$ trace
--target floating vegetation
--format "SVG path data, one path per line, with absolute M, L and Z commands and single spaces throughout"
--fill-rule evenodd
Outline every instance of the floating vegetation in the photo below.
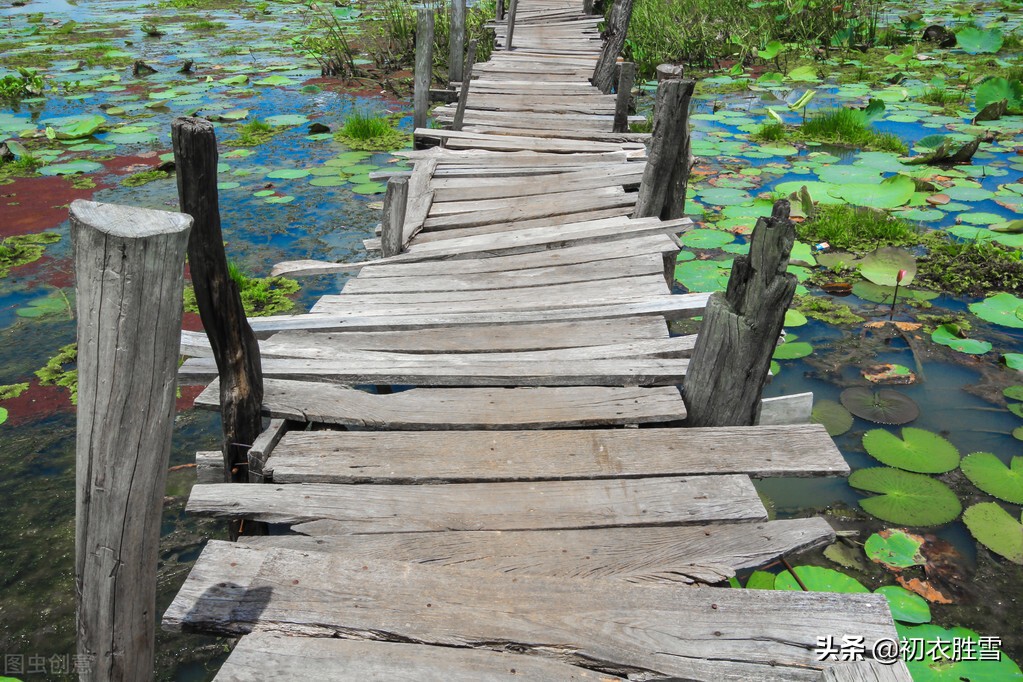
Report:
M 22 383 L 5 385 L 0 385 L 0 401 L 14 399 L 18 397 L 28 390 L 30 384 L 26 383 Z
M 238 286 L 243 307 L 247 316 L 268 316 L 290 311 L 294 306 L 294 301 L 289 297 L 301 288 L 297 281 L 284 277 L 274 277 L 258 278 L 245 276 L 234 263 L 229 263 L 229 274 Z M 199 313 L 193 286 L 189 285 L 184 288 L 184 310 Z
M 44 92 L 45 82 L 42 76 L 32 69 L 19 67 L 17 75 L 9 74 L 0 78 L 0 102 L 9 103 L 40 95 Z
M 71 343 L 61 348 L 56 355 L 47 361 L 46 365 L 35 373 L 39 379 L 41 385 L 49 385 L 67 388 L 70 392 L 71 403 L 77 405 L 78 377 L 77 367 L 69 367 L 77 363 L 77 343 Z
M 171 174 L 165 171 L 153 169 L 136 173 L 126 177 L 121 182 L 122 185 L 128 187 L 138 187 L 156 181 L 170 178 Z
M 992 551 L 1017 564 L 1023 564 L 1023 524 L 994 502 L 986 502 L 970 506 L 963 515 L 963 522 L 975 538 Z
M 958 498 L 944 483 L 922 474 L 912 473 L 889 467 L 875 467 L 854 471 L 849 478 L 849 483 L 852 487 L 877 494 L 860 500 L 860 506 L 868 513 L 887 522 L 910 526 L 936 526 L 955 520 L 963 510 Z
M 961 469 L 968 479 L 982 491 L 1004 501 L 1016 504 L 1023 505 L 1023 456 L 1013 456 L 1009 467 L 992 453 L 978 452 L 966 456 L 961 463 Z
M 969 307 L 970 311 L 982 319 L 995 324 L 1012 328 L 1023 329 L 1023 299 L 1008 293 L 999 293 L 988 297 L 982 301 L 970 304 Z
M 935 474 L 954 470 L 959 464 L 960 459 L 958 449 L 946 439 L 939 435 L 922 429 L 907 427 L 902 429 L 900 438 L 888 431 L 881 429 L 874 429 L 865 433 L 862 440 L 863 446 L 868 454 L 884 464 L 911 472 Z
M 836 437 L 847 432 L 852 428 L 854 420 L 852 414 L 838 402 L 830 400 L 819 400 L 814 403 L 811 416 L 813 422 L 823 425 L 831 437 Z
M 387 117 L 374 115 L 367 112 L 355 110 L 347 117 L 341 129 L 334 133 L 334 139 L 355 150 L 374 151 L 384 151 L 402 148 L 407 145 L 411 138 L 409 134 L 398 130 L 393 127 Z
M 942 232 L 933 232 L 926 235 L 923 242 L 928 251 L 919 261 L 918 279 L 931 286 L 957 294 L 981 295 L 993 291 L 1023 291 L 1023 251 L 1007 247 L 992 241 L 975 240 L 963 241 L 955 239 Z
M 932 617 L 930 607 L 924 598 L 898 585 L 889 585 L 878 588 L 875 593 L 884 595 L 888 601 L 892 616 L 895 620 L 903 623 L 918 624 L 930 622 Z
M 34 234 L 18 235 L 6 238 L 0 241 L 0 277 L 6 277 L 12 268 L 34 262 L 40 259 L 44 253 L 46 246 L 59 241 L 61 237 L 57 232 L 43 232 Z
M 815 566 L 804 565 L 794 567 L 793 570 L 808 591 L 843 593 L 867 593 L 871 591 L 854 578 L 834 569 Z M 777 575 L 774 585 L 775 590 L 799 591 L 803 589 L 790 572 L 784 571 Z
M 273 136 L 282 131 L 267 123 L 258 119 L 254 119 L 239 126 L 237 130 L 239 136 L 228 143 L 232 146 L 239 146 L 246 147 L 257 146 L 270 140 Z
M 921 551 L 924 541 L 922 537 L 897 529 L 886 529 L 871 535 L 864 545 L 865 554 L 874 561 L 894 569 L 901 569 L 924 564 L 926 560 Z
M 858 315 L 847 305 L 838 302 L 831 298 L 815 296 L 804 295 L 795 297 L 796 309 L 807 317 L 838 326 L 861 324 L 865 319 Z
M 913 245 L 921 242 L 920 230 L 907 221 L 881 210 L 861 208 L 843 204 L 821 204 L 816 207 L 812 218 L 797 225 L 797 234 L 800 239 L 817 243 L 826 242 L 834 249 L 862 252 L 876 249 L 881 246 Z
M 891 389 L 884 389 L 876 390 L 866 387 L 853 387 L 844 390 L 840 396 L 841 404 L 854 415 L 876 423 L 895 425 L 901 425 L 912 421 L 919 416 L 919 408 L 913 400 L 904 394 Z
M 977 355 L 983 354 L 992 350 L 992 344 L 981 340 L 966 338 L 961 326 L 951 323 L 939 325 L 932 333 L 931 340 L 938 344 L 947 346 L 957 351 L 968 354 Z

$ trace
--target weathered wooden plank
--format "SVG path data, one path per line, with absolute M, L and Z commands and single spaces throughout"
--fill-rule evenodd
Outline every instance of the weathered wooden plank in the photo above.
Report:
M 250 682 L 257 679 L 285 682 L 357 682 L 407 680 L 412 676 L 418 682 L 477 682 L 484 680 L 499 682 L 515 682 L 523 680 L 563 680 L 573 682 L 615 682 L 621 678 L 547 659 L 493 651 L 411 644 L 316 637 L 291 636 L 256 631 L 241 638 L 215 678 L 215 682 Z
M 490 182 L 466 181 L 453 182 L 449 180 L 444 187 L 434 189 L 435 210 L 443 205 L 448 212 L 447 203 L 465 203 L 467 209 L 472 210 L 468 203 L 493 198 L 536 196 L 542 194 L 560 195 L 577 191 L 638 184 L 642 178 L 643 171 L 640 164 L 622 164 L 609 168 L 602 168 L 596 171 L 583 171 L 558 174 L 549 178 L 550 182 L 538 182 L 539 178 L 533 177 L 516 182 L 505 179 Z
M 575 131 L 552 128 L 542 128 L 538 127 L 524 128 L 516 126 L 504 126 L 497 124 L 472 124 L 463 126 L 462 130 L 467 133 L 495 134 L 500 135 L 527 135 L 537 138 L 552 138 L 586 140 L 614 143 L 643 143 L 650 138 L 650 133 L 633 133 L 626 131 L 617 132 L 597 131 L 588 130 L 584 131 Z
M 589 164 L 625 163 L 629 158 L 625 152 L 619 150 L 589 153 L 581 153 L 568 155 L 555 153 L 526 150 L 511 152 L 492 151 L 484 149 L 459 150 L 439 147 L 426 150 L 401 150 L 394 152 L 395 156 L 417 160 L 436 158 L 440 169 L 446 166 L 458 166 L 488 168 L 526 166 L 583 166 Z
M 530 151 L 563 153 L 582 152 L 612 152 L 625 149 L 640 149 L 643 145 L 639 143 L 610 143 L 551 138 L 542 139 L 525 136 L 503 135 L 492 135 L 439 129 L 421 128 L 414 131 L 418 138 L 433 138 L 445 141 L 448 148 L 455 149 L 470 147 L 476 149 L 502 151 Z M 556 104 L 546 105 L 537 103 L 531 104 L 523 99 L 523 107 L 539 107 L 565 109 L 573 107 L 567 104 Z M 587 113 L 605 110 L 613 113 L 613 98 L 610 106 L 601 108 L 588 105 L 584 107 Z M 468 109 L 481 108 L 477 106 L 478 100 L 470 100 Z M 494 102 L 495 107 L 500 103 Z M 501 108 L 508 108 L 502 104 Z
M 296 527 L 311 535 L 281 535 L 246 539 L 246 545 L 344 554 L 372 560 L 388 559 L 442 566 L 455 566 L 497 572 L 572 578 L 615 578 L 637 583 L 659 582 L 674 583 L 700 582 L 715 583 L 729 579 L 736 571 L 758 567 L 784 556 L 830 543 L 836 535 L 825 520 L 817 518 L 734 524 L 546 531 L 489 531 L 440 533 L 348 534 L 340 523 L 323 521 L 303 524 Z
M 196 468 L 196 479 L 198 483 L 220 483 L 224 482 L 223 454 L 219 451 L 197 451 L 195 460 Z
M 402 246 L 407 247 L 412 238 L 422 229 L 431 207 L 433 199 L 433 194 L 430 188 L 430 181 L 437 166 L 437 159 L 424 159 L 416 163 L 409 181 L 407 205 L 402 233 Z
M 189 513 L 222 518 L 245 518 L 268 522 L 294 524 L 324 519 L 343 523 L 353 533 L 428 532 L 466 530 L 528 530 L 619 527 L 686 524 L 719 521 L 766 520 L 766 512 L 749 478 L 741 475 L 594 481 L 547 481 L 539 483 L 472 483 L 422 486 L 317 484 L 240 486 L 229 484 L 194 485 L 186 509 Z
M 415 389 L 380 395 L 329 384 L 270 379 L 265 382 L 263 415 L 303 421 L 375 429 L 466 429 L 553 428 L 669 422 L 685 419 L 684 406 L 676 388 L 623 388 L 601 387 L 488 389 Z M 214 381 L 196 399 L 195 406 L 206 409 L 219 409 L 219 382 Z
M 802 424 L 810 423 L 813 401 L 813 392 L 769 398 L 761 400 L 757 423 L 763 425 Z
M 272 419 L 266 429 L 257 437 L 248 450 L 248 483 L 262 483 L 264 480 L 263 467 L 289 428 L 288 420 L 280 419 Z
M 693 680 L 761 680 L 769 682 L 816 680 L 828 662 L 817 662 L 814 653 L 818 637 L 840 637 L 851 632 L 862 635 L 868 651 L 879 638 L 898 638 L 883 595 L 731 590 L 659 585 L 630 585 L 615 581 L 498 575 L 454 567 L 435 567 L 375 560 L 347 559 L 328 553 L 311 553 L 280 549 L 260 550 L 212 540 L 164 617 L 165 628 L 228 634 L 246 633 L 256 627 L 300 634 L 342 635 L 348 638 L 422 642 L 450 646 L 515 650 L 570 662 L 584 662 L 590 667 L 632 672 L 646 671 Z
M 746 473 L 756 477 L 849 475 L 849 466 L 821 425 L 675 429 L 661 428 L 564 431 L 444 432 L 294 432 L 286 435 L 276 449 L 273 462 L 273 481 L 283 483 L 407 483 L 624 478 L 684 475 Z
M 685 358 L 641 358 L 487 361 L 487 354 L 433 355 L 407 354 L 405 359 L 365 359 L 357 361 L 349 356 L 338 359 L 317 359 L 264 357 L 262 371 L 265 378 L 295 379 L 313 382 L 324 381 L 347 384 L 433 386 L 513 387 L 518 386 L 668 386 L 681 384 L 689 363 Z M 178 370 L 179 379 L 184 383 L 207 382 L 218 376 L 216 364 L 212 358 L 190 358 Z
M 552 204 L 563 204 L 580 203 L 584 206 L 595 201 L 601 209 L 608 197 L 616 197 L 620 200 L 625 194 L 621 185 L 605 185 L 601 187 L 572 190 L 535 195 L 528 201 L 532 205 L 551 205 L 543 215 L 551 215 L 582 210 L 578 208 L 562 209 Z M 432 205 L 429 214 L 430 218 L 477 212 L 492 212 L 500 214 L 511 209 L 522 207 L 524 201 L 513 195 L 508 197 L 468 200 L 452 200 Z M 498 222 L 515 219 L 502 217 L 497 220 L 485 222 Z M 622 202 L 628 204 L 634 202 Z
M 824 682 L 906 682 L 912 678 L 904 661 L 900 660 L 892 664 L 886 664 L 870 659 L 861 661 L 851 661 L 838 663 L 824 670 L 819 678 Z

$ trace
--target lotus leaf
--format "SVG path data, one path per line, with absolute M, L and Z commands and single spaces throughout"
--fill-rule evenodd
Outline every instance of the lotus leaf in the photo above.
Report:
M 838 186 L 836 191 L 838 196 L 854 205 L 880 209 L 890 209 L 905 205 L 911 200 L 916 190 L 916 185 L 912 178 L 899 174 L 888 178 L 879 183 L 851 183 Z
M 931 612 L 927 601 L 920 596 L 900 586 L 894 585 L 879 587 L 875 592 L 884 595 L 888 601 L 893 618 L 898 621 L 911 624 L 928 623 L 931 619 Z
M 96 115 L 92 115 L 68 124 L 60 125 L 54 128 L 56 138 L 61 140 L 76 139 L 87 137 L 94 133 L 108 121 L 102 116 Z
M 272 179 L 293 179 L 302 178 L 308 176 L 311 172 L 307 169 L 300 169 L 286 168 L 272 171 L 267 174 L 266 177 Z
M 735 237 L 730 233 L 718 230 L 708 229 L 694 229 L 682 235 L 680 240 L 683 245 L 689 248 L 697 248 L 706 249 L 717 248 L 734 241 Z
M 1023 403 L 1013 403 L 1007 405 L 1009 411 L 1019 417 L 1023 418 Z
M 820 80 L 815 67 L 811 65 L 805 65 L 792 69 L 787 75 L 788 79 L 799 82 L 817 82 Z
M 1003 35 L 998 29 L 982 29 L 971 26 L 963 29 L 956 34 L 957 45 L 969 54 L 995 54 L 1001 49 L 1003 42 Z
M 301 125 L 306 123 L 310 120 L 306 116 L 295 114 L 284 114 L 282 115 L 277 115 L 269 116 L 264 120 L 268 124 L 277 127 Z
M 1017 564 L 1023 564 L 1023 525 L 996 503 L 986 502 L 973 505 L 963 515 L 963 522 L 978 541 L 994 552 Z
M 750 589 L 773 590 L 775 585 L 776 577 L 773 573 L 758 570 L 753 572 L 748 579 L 745 588 Z
M 848 479 L 850 485 L 855 488 L 879 494 L 860 500 L 860 506 L 868 513 L 887 522 L 910 526 L 936 526 L 955 520 L 963 509 L 955 494 L 943 483 L 923 474 L 912 473 L 888 467 L 877 467 L 857 470 Z
M 738 189 L 726 187 L 712 187 L 699 191 L 699 198 L 704 204 L 725 206 L 732 205 L 737 205 L 750 203 L 754 200 L 747 192 Z
M 842 542 L 834 542 L 823 550 L 823 555 L 830 560 L 844 567 L 861 571 L 867 568 L 862 560 L 863 552 L 859 547 L 849 545 Z
M 59 164 L 53 164 L 41 167 L 38 171 L 40 174 L 49 176 L 58 175 L 69 175 L 81 173 L 88 173 L 97 171 L 103 168 L 101 164 L 96 162 L 83 160 L 78 160 Z
M 364 183 L 358 184 L 352 188 L 352 192 L 356 194 L 367 195 L 379 194 L 386 191 L 386 185 L 378 182 L 368 182 Z
M 914 682 L 999 682 L 1022 679 L 1021 670 L 1008 656 L 994 648 L 981 646 L 980 637 L 976 632 L 962 627 L 944 628 L 931 624 L 920 625 L 911 627 L 897 623 L 896 629 L 900 638 L 905 642 L 923 642 L 913 654 L 907 657 L 906 664 Z M 953 661 L 951 643 L 955 640 L 962 642 L 963 652 L 972 649 L 974 659 L 979 659 L 979 652 L 983 650 L 990 659 L 986 660 L 967 660 Z
M 1023 353 L 1007 353 L 1002 356 L 1002 358 L 1008 368 L 1023 371 Z
M 784 322 L 784 326 L 790 328 L 802 326 L 807 323 L 807 319 L 800 311 L 793 309 L 788 309 L 785 314 Z
M 767 43 L 765 47 L 756 51 L 756 56 L 765 60 L 771 60 L 778 56 L 784 49 L 784 45 L 778 40 L 774 40 Z
M 907 427 L 902 429 L 902 439 L 883 429 L 873 429 L 863 436 L 862 443 L 868 454 L 887 465 L 918 473 L 944 473 L 957 467 L 959 463 L 959 453 L 953 444 L 939 435 L 922 429 Z
M 295 197 L 290 195 L 280 195 L 276 196 L 271 196 L 267 197 L 264 201 L 271 204 L 282 204 L 289 203 L 295 200 Z
M 1008 467 L 998 457 L 991 453 L 977 452 L 967 456 L 962 460 L 961 467 L 963 472 L 971 482 L 984 492 L 1007 502 L 1015 504 L 1023 504 L 1023 456 L 1013 456 Z
M 970 304 L 969 309 L 983 320 L 1008 327 L 1023 329 L 1023 300 L 1011 294 L 1002 292 L 989 297 L 983 301 Z
M 920 565 L 924 565 L 926 560 L 921 551 L 924 541 L 922 537 L 896 529 L 887 529 L 871 535 L 863 546 L 867 556 L 876 562 L 892 568 L 904 568 Z
M 1013 430 L 1011 434 L 1015 439 L 1023 441 L 1023 425 Z
M 869 593 L 869 590 L 856 579 L 837 570 L 815 566 L 804 565 L 794 567 L 794 571 L 809 591 L 822 592 L 849 593 Z M 798 591 L 803 590 L 790 572 L 785 571 L 778 574 L 775 581 L 775 589 L 780 590 Z
M 936 343 L 950 347 L 960 352 L 968 354 L 983 354 L 988 352 L 992 349 L 992 345 L 988 342 L 974 339 L 968 339 L 960 338 L 957 334 L 957 326 L 947 324 L 943 324 L 936 329 L 932 334 L 932 340 Z
M 1016 385 L 1008 387 L 1003 390 L 1003 394 L 1006 398 L 1023 401 L 1023 385 Z
M 691 292 L 707 292 L 720 291 L 726 288 L 731 271 L 721 265 L 726 262 L 730 268 L 730 261 L 710 261 L 691 260 L 676 264 L 675 273 L 675 279 Z
M 876 303 L 890 304 L 896 295 L 895 287 L 878 285 L 871 282 L 861 281 L 854 284 L 851 292 L 856 296 L 864 300 Z M 898 301 L 915 300 L 930 300 L 939 296 L 938 292 L 924 291 L 900 287 L 898 291 Z
M 830 436 L 835 437 L 848 432 L 852 427 L 854 419 L 851 413 L 838 402 L 830 400 L 821 400 L 816 402 L 813 408 L 811 418 L 813 422 L 823 425 Z
M 285 76 L 279 75 L 273 75 L 254 82 L 255 85 L 274 86 L 281 86 L 294 84 L 295 81 Z
M 813 348 L 810 343 L 789 341 L 779 346 L 777 346 L 772 356 L 775 360 L 786 360 L 803 358 L 812 354 Z
M 876 423 L 898 425 L 910 422 L 919 417 L 919 409 L 915 402 L 907 396 L 892 389 L 881 389 L 876 391 L 867 387 L 853 387 L 844 390 L 840 396 L 840 401 L 852 414 Z
M 0 425 L 6 422 L 8 418 L 8 411 L 6 408 L 0 407 Z
M 907 286 L 914 280 L 917 271 L 916 258 L 909 252 L 905 250 L 891 247 L 884 247 L 876 250 L 864 257 L 859 266 L 860 271 L 864 278 L 878 285 L 895 287 L 899 272 L 904 271 L 904 275 L 900 284 Z
M 309 184 L 318 187 L 337 187 L 342 186 L 348 182 L 347 177 L 338 175 L 334 175 L 315 177 L 310 180 Z

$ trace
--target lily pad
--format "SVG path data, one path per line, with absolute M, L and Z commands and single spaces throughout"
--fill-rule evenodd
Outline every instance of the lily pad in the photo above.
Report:
M 1017 564 L 1023 564 L 1023 525 L 996 503 L 987 502 L 974 505 L 963 514 L 963 522 L 978 541 L 992 551 Z
M 367 195 L 371 195 L 384 193 L 386 190 L 386 185 L 378 182 L 368 182 L 366 183 L 359 184 L 352 187 L 352 192 L 356 194 Z
M 919 416 L 919 409 L 916 403 L 909 397 L 897 391 L 890 389 L 875 390 L 867 387 L 852 387 L 844 390 L 840 396 L 840 403 L 854 415 L 876 423 L 898 425 L 904 424 L 912 421 Z
M 857 470 L 848 479 L 849 484 L 854 488 L 879 494 L 861 500 L 860 505 L 866 512 L 887 522 L 910 526 L 936 526 L 955 520 L 963 509 L 956 495 L 943 483 L 923 474 L 912 473 L 888 467 L 877 467 Z
M 279 195 L 275 196 L 270 196 L 264 199 L 265 203 L 276 204 L 282 204 L 289 203 L 295 200 L 295 196 L 289 195 Z
M 775 574 L 765 571 L 758 570 L 753 572 L 748 579 L 745 588 L 750 589 L 773 590 L 775 584 L 776 578 Z
M 898 585 L 891 585 L 878 588 L 875 592 L 884 595 L 888 601 L 891 612 L 894 619 L 901 622 L 914 624 L 927 623 L 931 621 L 931 612 L 927 601 L 922 597 Z
M 309 175 L 310 171 L 306 169 L 285 168 L 272 171 L 265 176 L 270 179 L 294 179 L 303 178 Z
M 830 560 L 846 568 L 862 571 L 867 568 L 862 560 L 863 552 L 859 547 L 849 545 L 842 542 L 834 542 L 823 550 L 823 555 Z
M 776 347 L 774 352 L 772 358 L 776 360 L 784 360 L 797 359 L 809 356 L 813 353 L 813 348 L 811 344 L 805 342 L 791 341 Z
M 899 569 L 925 564 L 926 560 L 921 551 L 924 541 L 922 537 L 897 529 L 887 529 L 871 535 L 867 540 L 864 546 L 865 553 L 874 561 L 889 567 Z
M 1002 358 L 1008 368 L 1023 371 L 1023 353 L 1004 353 Z
M 1015 385 L 1007 387 L 1003 391 L 1003 395 L 1008 399 L 1023 401 L 1023 385 Z
M 983 452 L 977 452 L 966 456 L 961 463 L 961 469 L 968 479 L 982 491 L 1004 501 L 1016 504 L 1023 504 L 1023 456 L 1012 457 L 1010 465 L 1006 466 L 995 454 Z
M 815 566 L 804 565 L 793 567 L 794 571 L 809 591 L 843 593 L 869 593 L 869 590 L 856 579 L 837 570 Z M 778 574 L 775 581 L 775 590 L 802 591 L 802 589 L 791 573 L 785 571 Z
M 8 418 L 8 411 L 6 408 L 0 407 L 0 425 L 6 422 Z
M 876 250 L 864 257 L 859 266 L 860 271 L 864 278 L 878 285 L 894 287 L 898 283 L 902 286 L 908 286 L 914 279 L 917 271 L 916 258 L 908 251 L 892 247 L 884 247 Z M 900 282 L 899 278 L 899 272 L 904 273 Z
M 989 297 L 983 301 L 970 304 L 969 309 L 983 320 L 1000 325 L 1014 328 L 1023 329 L 1023 300 L 1011 294 L 1002 292 Z
M 975 27 L 968 27 L 959 31 L 956 35 L 957 45 L 966 52 L 970 54 L 995 54 L 1001 49 L 1003 42 L 1003 36 L 1000 30 L 994 29 L 982 29 Z
M 295 84 L 294 80 L 285 76 L 279 75 L 273 75 L 254 82 L 253 85 L 276 86 L 281 86 Z
M 696 248 L 707 249 L 718 248 L 734 241 L 735 237 L 730 233 L 718 230 L 710 229 L 694 229 L 682 235 L 680 240 L 683 245 L 689 248 Z
M 802 326 L 807 323 L 807 318 L 799 311 L 795 309 L 787 309 L 785 315 L 784 322 L 784 326 L 790 328 Z
M 975 107 L 979 112 L 990 104 L 1006 100 L 1011 108 L 1018 108 L 1023 101 L 1023 84 L 1016 80 L 1010 81 L 1004 78 L 989 78 L 977 86 L 975 93 Z
M 696 260 L 692 260 L 676 264 L 675 273 L 675 279 L 691 292 L 708 292 L 725 290 L 730 274 L 730 261 Z M 729 263 L 729 268 L 720 267 L 725 262 Z
M 880 285 L 865 281 L 859 281 L 852 286 L 852 293 L 863 300 L 877 303 L 890 304 L 896 296 L 895 287 Z M 921 301 L 930 300 L 939 296 L 938 292 L 923 291 L 900 287 L 897 294 L 898 301 L 917 300 Z
M 962 353 L 980 355 L 988 352 L 993 348 L 989 342 L 972 339 L 961 338 L 957 335 L 958 327 L 948 324 L 943 324 L 936 329 L 932 334 L 932 340 L 936 343 L 950 347 Z
M 815 403 L 812 411 L 811 420 L 824 426 L 830 436 L 835 437 L 848 432 L 852 427 L 854 419 L 851 413 L 838 402 L 830 400 L 820 400 Z
M 854 205 L 880 209 L 892 209 L 907 204 L 913 196 L 916 190 L 916 185 L 912 178 L 901 174 L 897 174 L 879 183 L 851 183 L 839 186 L 832 190 L 836 195 Z
M 337 187 L 345 185 L 348 181 L 345 176 L 333 175 L 315 177 L 308 183 L 313 186 L 322 187 Z
M 284 114 L 282 115 L 278 115 L 268 116 L 264 121 L 270 125 L 277 127 L 302 125 L 308 122 L 309 120 L 306 116 L 295 114 Z
M 58 126 L 54 128 L 56 138 L 60 140 L 75 139 L 87 137 L 93 134 L 108 121 L 102 116 L 96 115 L 92 115 L 68 124 Z
M 916 376 L 914 372 L 907 367 L 899 364 L 887 363 L 883 363 L 862 369 L 861 373 L 864 378 L 874 384 L 913 384 L 916 380 Z
M 50 176 L 61 175 L 69 175 L 81 173 L 88 173 L 97 171 L 103 168 L 101 164 L 96 162 L 83 160 L 77 160 L 65 163 L 44 166 L 38 169 L 39 174 Z
M 902 439 L 883 429 L 873 429 L 863 436 L 862 443 L 868 454 L 884 464 L 905 470 L 920 473 L 942 473 L 950 471 L 958 466 L 960 458 L 957 448 L 942 436 L 919 428 L 907 427 L 902 429 Z
M 959 682 L 965 680 L 973 682 L 1001 682 L 1007 680 L 1018 680 L 1022 677 L 1020 669 L 1012 660 L 995 646 L 982 644 L 977 633 L 966 628 L 958 627 L 947 629 L 931 624 L 920 625 L 911 627 L 897 623 L 896 628 L 899 636 L 908 646 L 905 655 L 907 667 L 914 682 Z M 955 639 L 961 642 L 962 652 L 973 651 L 973 660 L 952 660 L 952 643 Z M 987 660 L 978 660 L 982 650 Z

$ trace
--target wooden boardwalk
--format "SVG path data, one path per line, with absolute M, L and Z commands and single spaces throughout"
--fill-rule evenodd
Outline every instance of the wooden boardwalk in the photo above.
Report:
M 588 84 L 601 44 L 596 17 L 581 15 L 576 1 L 519 0 L 513 50 L 496 50 L 488 63 L 476 65 L 462 130 L 419 130 L 444 146 L 414 152 L 401 254 L 367 263 L 338 295 L 324 296 L 309 314 L 251 321 L 261 341 L 265 414 L 274 420 L 249 453 L 250 485 L 221 484 L 221 453 L 198 453 L 199 477 L 187 507 L 191 513 L 285 524 L 294 532 L 208 544 L 164 618 L 165 628 L 243 636 L 217 680 L 593 680 L 670 678 L 716 680 L 910 679 L 903 666 L 860 666 L 815 660 L 818 637 L 863 636 L 867 644 L 896 633 L 883 596 L 717 589 L 709 585 L 836 537 L 819 518 L 770 521 L 750 477 L 846 475 L 849 468 L 822 427 L 803 423 L 687 430 L 680 390 L 694 338 L 669 336 L 666 319 L 700 314 L 707 296 L 670 294 L 677 240 L 690 222 L 630 218 L 645 163 L 644 135 L 611 133 L 615 99 Z M 182 377 L 215 380 L 217 370 L 203 335 L 185 333 Z M 216 410 L 220 391 L 214 380 L 196 403 Z M 450 105 L 436 112 L 442 122 L 454 116 Z M 308 273 L 331 268 L 309 262 Z

